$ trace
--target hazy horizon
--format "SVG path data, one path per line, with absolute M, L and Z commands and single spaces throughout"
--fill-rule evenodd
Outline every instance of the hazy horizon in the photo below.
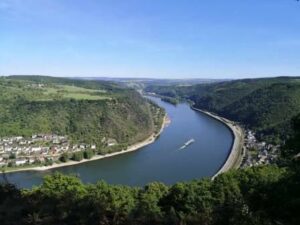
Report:
M 228 77 L 218 78 L 198 77 L 174 77 L 176 78 L 169 77 L 149 76 L 133 77 L 135 76 L 76 76 L 74 75 L 58 76 L 43 74 L 17 74 L 1 75 L 0 73 L 0 77 L 19 76 L 44 76 L 62 78 L 78 78 L 93 79 L 97 78 L 102 79 L 144 79 L 165 80 L 225 80 L 254 79 L 274 78 L 283 77 L 289 77 L 293 78 L 293 77 L 297 78 L 298 77 L 300 78 L 300 76 L 285 76 L 286 75 L 280 76 L 272 76 L 248 77 L 240 77 L 232 78 Z

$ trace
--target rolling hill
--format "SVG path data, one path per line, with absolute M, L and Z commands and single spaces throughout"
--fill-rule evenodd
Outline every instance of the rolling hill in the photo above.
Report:
M 80 143 L 95 144 L 99 147 L 98 151 L 105 151 L 105 146 L 101 141 L 103 138 L 116 140 L 120 149 L 113 149 L 114 151 L 120 150 L 126 146 L 145 139 L 158 129 L 159 129 L 164 112 L 160 108 L 141 97 L 138 93 L 133 90 L 122 88 L 115 84 L 109 82 L 91 81 L 84 81 L 61 78 L 25 76 L 0 77 L 0 137 L 15 136 L 21 136 L 28 137 L 34 134 L 49 134 L 65 135 L 69 137 L 73 143 L 80 144 Z
M 196 107 L 213 112 L 232 120 L 240 122 L 247 127 L 256 131 L 261 138 L 277 142 L 286 138 L 290 135 L 290 120 L 300 112 L 300 78 L 279 77 L 273 78 L 249 79 L 239 80 L 209 84 L 201 84 L 188 87 L 176 86 L 147 86 L 144 91 L 156 93 L 160 95 L 178 99 L 190 100 L 194 102 Z

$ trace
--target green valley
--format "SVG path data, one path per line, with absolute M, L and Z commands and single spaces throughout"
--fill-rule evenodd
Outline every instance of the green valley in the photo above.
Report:
M 279 142 L 287 138 L 291 133 L 290 122 L 292 117 L 296 116 L 300 111 L 300 85 L 299 78 L 281 77 L 276 78 L 247 79 L 213 83 L 209 84 L 200 84 L 189 86 L 166 86 L 150 85 L 145 88 L 145 92 L 153 92 L 159 95 L 180 100 L 189 100 L 194 102 L 194 107 L 216 113 L 229 119 L 236 121 L 257 132 L 260 138 L 266 140 L 273 142 Z

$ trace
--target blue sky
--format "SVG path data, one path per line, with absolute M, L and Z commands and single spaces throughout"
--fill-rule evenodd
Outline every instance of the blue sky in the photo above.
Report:
M 294 0 L 113 0 L 0 0 L 0 74 L 4 75 L 15 74 L 40 74 L 58 76 L 98 76 L 176 78 L 237 78 L 288 75 L 293 76 L 300 75 L 300 3 Z

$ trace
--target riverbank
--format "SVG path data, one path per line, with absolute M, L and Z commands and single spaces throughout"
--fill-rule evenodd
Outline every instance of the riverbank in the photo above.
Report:
M 213 179 L 220 174 L 228 171 L 231 169 L 236 169 L 240 167 L 243 157 L 244 134 L 244 132 L 242 128 L 234 122 L 219 116 L 207 111 L 195 108 L 196 107 L 191 106 L 192 109 L 199 112 L 203 113 L 221 122 L 227 126 L 231 132 L 233 136 L 233 141 L 230 152 L 227 157 L 226 160 L 222 166 L 216 173 L 212 178 Z
M 158 136 L 162 133 L 163 129 L 170 123 L 170 121 L 167 115 L 165 115 L 160 129 L 158 133 L 152 133 L 151 136 L 147 138 L 143 141 L 137 143 L 130 146 L 125 150 L 124 150 L 117 152 L 111 153 L 104 155 L 97 155 L 90 159 L 84 159 L 80 161 L 70 161 L 63 163 L 54 163 L 53 165 L 47 166 L 30 167 L 26 168 L 17 168 L 6 171 L 1 171 L 0 173 L 8 173 L 24 171 L 44 171 L 62 167 L 65 167 L 80 164 L 88 162 L 102 159 L 110 157 L 135 151 L 140 149 L 154 142 Z

